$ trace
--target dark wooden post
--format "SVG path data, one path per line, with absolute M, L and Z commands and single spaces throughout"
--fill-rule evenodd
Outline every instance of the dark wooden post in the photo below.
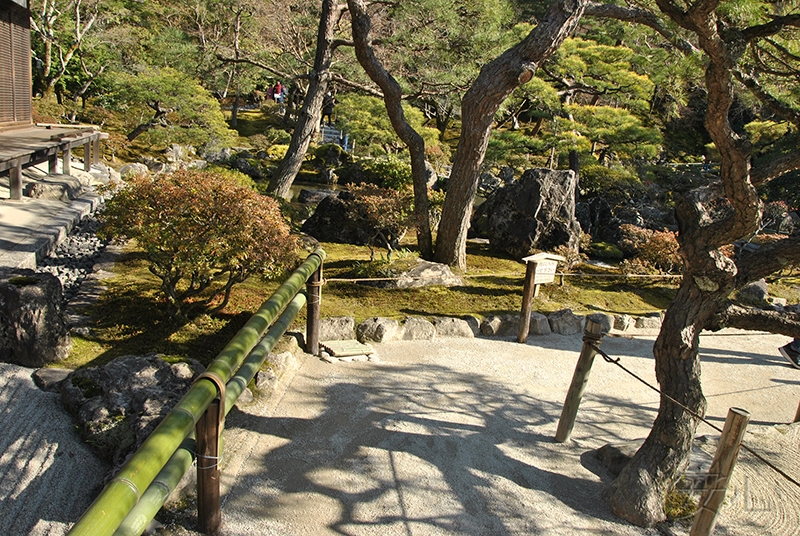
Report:
M 91 138 L 83 145 L 84 153 L 84 158 L 83 156 L 84 164 L 84 171 L 88 172 L 91 171 L 92 159 L 92 143 Z
M 21 159 L 17 158 L 14 163 L 14 164 L 9 170 L 9 178 L 10 200 L 22 200 L 22 170 Z
M 319 355 L 319 336 L 320 314 L 321 289 L 322 281 L 322 263 L 319 267 L 310 277 L 307 282 L 307 317 L 306 340 L 306 352 L 313 355 Z
M 49 174 L 57 174 L 57 151 L 55 150 L 48 158 L 48 170 Z
M 730 476 L 735 465 L 742 440 L 750 417 L 749 413 L 738 408 L 730 408 L 715 456 L 706 479 L 704 490 L 698 503 L 698 508 L 691 531 L 689 536 L 709 536 L 713 531 L 720 506 L 724 500 Z
M 200 375 L 195 382 L 205 379 L 212 381 L 216 385 L 219 396 L 209 406 L 197 422 L 195 429 L 197 448 L 197 480 L 198 524 L 200 531 L 211 536 L 220 534 L 221 523 L 220 480 L 221 440 L 225 411 L 224 403 L 226 391 L 224 380 L 218 375 L 212 372 L 207 372 Z
M 587 318 L 583 339 L 584 344 L 576 366 L 570 387 L 564 405 L 558 425 L 555 440 L 560 443 L 565 442 L 571 435 L 580 403 L 587 384 L 593 362 L 596 352 L 591 345 L 599 345 L 603 337 L 601 324 Z
M 532 306 L 532 299 L 537 293 L 539 286 L 533 283 L 534 275 L 536 268 L 536 263 L 532 262 L 526 262 L 526 273 L 523 291 L 522 303 L 518 333 L 517 342 L 524 344 L 527 340 L 530 327 L 530 318 Z
M 95 137 L 93 141 L 92 158 L 92 164 L 95 165 L 99 164 L 100 158 L 100 132 Z
M 71 168 L 71 148 L 68 142 L 67 144 L 62 150 L 62 173 L 66 175 L 70 174 Z

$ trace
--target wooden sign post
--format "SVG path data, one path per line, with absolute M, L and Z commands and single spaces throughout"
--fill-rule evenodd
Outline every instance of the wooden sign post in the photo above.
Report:
M 534 255 L 526 257 L 522 259 L 526 264 L 526 274 L 523 291 L 523 297 L 517 342 L 522 343 L 526 343 L 530 326 L 530 317 L 533 298 L 538 296 L 539 286 L 542 284 L 554 282 L 558 262 L 566 260 L 562 256 L 544 253 L 539 253 Z

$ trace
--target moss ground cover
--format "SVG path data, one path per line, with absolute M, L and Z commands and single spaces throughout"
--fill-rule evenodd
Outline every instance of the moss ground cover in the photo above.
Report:
M 135 246 L 129 245 L 124 256 L 115 266 L 115 277 L 109 280 L 107 289 L 98 302 L 83 311 L 93 318 L 90 333 L 85 336 L 74 335 L 72 352 L 63 366 L 74 367 L 99 365 L 122 355 L 156 352 L 169 357 L 192 358 L 208 364 L 279 285 L 279 281 L 264 281 L 254 277 L 235 288 L 230 304 L 221 314 L 193 316 L 188 323 L 178 324 L 169 320 L 159 290 L 159 280 L 150 273 L 145 260 Z M 329 255 L 324 268 L 321 313 L 323 317 L 353 315 L 358 322 L 376 315 L 401 320 L 407 316 L 453 316 L 470 315 L 481 317 L 496 314 L 519 314 L 525 268 L 520 261 L 495 256 L 484 244 L 470 244 L 468 250 L 468 271 L 461 286 L 412 289 L 381 289 L 339 279 L 353 278 L 356 267 L 369 261 L 369 248 L 325 242 L 323 247 Z M 545 313 L 568 307 L 580 314 L 601 311 L 616 313 L 642 314 L 666 308 L 676 287 L 675 282 L 567 277 L 561 286 L 557 277 L 555 283 L 543 287 L 533 306 L 533 310 Z M 304 328 L 305 318 L 303 311 L 294 324 L 296 329 Z

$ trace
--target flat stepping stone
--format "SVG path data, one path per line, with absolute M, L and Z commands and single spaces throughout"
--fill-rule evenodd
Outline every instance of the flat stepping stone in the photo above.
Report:
M 356 340 L 335 340 L 333 341 L 320 342 L 320 345 L 332 356 L 340 358 L 344 357 L 375 354 L 375 350 L 368 344 L 361 343 Z

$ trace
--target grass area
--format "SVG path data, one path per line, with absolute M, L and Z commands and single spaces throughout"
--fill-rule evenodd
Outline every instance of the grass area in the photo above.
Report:
M 130 246 L 115 268 L 115 277 L 108 281 L 108 289 L 97 303 L 84 310 L 94 320 L 90 336 L 73 336 L 73 347 L 68 359 L 59 365 L 73 368 L 100 365 L 122 355 L 142 355 L 153 352 L 174 358 L 192 358 L 208 364 L 279 285 L 279 281 L 264 281 L 254 278 L 235 287 L 230 304 L 223 313 L 213 316 L 199 315 L 183 326 L 173 323 L 166 317 L 159 289 L 159 280 L 152 275 L 139 251 Z M 495 256 L 485 245 L 470 243 L 467 252 L 468 269 L 462 286 L 409 289 L 383 289 L 337 279 L 353 278 L 370 258 L 369 248 L 327 242 L 323 247 L 328 255 L 323 271 L 325 282 L 322 292 L 321 316 L 325 317 L 338 316 L 354 316 L 357 323 L 374 316 L 393 318 L 472 315 L 478 317 L 499 314 L 518 314 L 521 303 L 525 266 L 519 261 Z M 555 284 L 543 286 L 532 310 L 546 313 L 569 307 L 579 315 L 598 311 L 639 315 L 666 308 L 677 287 L 675 283 L 662 281 L 627 282 L 623 279 L 568 278 L 560 285 L 557 277 Z M 304 329 L 305 311 L 296 320 L 294 329 Z

